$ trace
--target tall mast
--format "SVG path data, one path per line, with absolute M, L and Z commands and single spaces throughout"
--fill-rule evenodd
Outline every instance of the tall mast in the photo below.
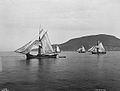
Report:
M 99 47 L 98 49 L 99 44 L 99 40 L 97 43 L 97 54 L 99 51 Z
M 38 55 L 41 55 L 41 50 L 42 46 L 39 45 L 38 50 Z M 40 34 L 41 33 L 40 29 L 41 25 L 40 24 L 39 31 L 39 38 L 38 38 L 40 43 L 41 43 Z

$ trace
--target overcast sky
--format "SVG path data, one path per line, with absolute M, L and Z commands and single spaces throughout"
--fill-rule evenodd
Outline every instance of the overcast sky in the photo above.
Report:
M 52 43 L 62 43 L 67 41 L 72 38 L 75 38 L 87 35 L 103 33 L 107 34 L 114 35 L 120 39 L 120 0 L 0 0 L 0 51 L 14 50 L 20 47 L 32 39 L 37 35 L 39 28 L 40 23 L 44 29 L 48 31 L 49 37 Z

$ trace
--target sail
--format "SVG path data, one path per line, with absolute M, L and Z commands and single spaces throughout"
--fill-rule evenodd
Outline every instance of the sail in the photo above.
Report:
M 104 48 L 102 42 L 100 42 L 98 46 L 99 46 L 99 51 L 102 52 L 106 50 Z
M 97 50 L 96 46 L 94 46 L 88 50 L 90 51 L 88 52 L 93 52 L 91 51 L 97 52 Z
M 41 40 L 42 48 L 41 52 L 42 50 L 42 54 L 49 54 L 54 52 L 49 39 L 48 36 L 47 31 L 43 36 Z
M 97 52 L 97 50 L 98 46 L 94 46 L 93 50 L 91 51 L 96 52 Z
M 38 46 L 36 47 L 41 46 L 41 44 L 39 40 L 35 40 L 29 47 L 28 46 L 26 50 L 28 50 L 30 52 L 32 50 L 33 46 Z
M 33 46 L 35 46 L 33 45 L 38 46 L 42 44 L 38 41 L 40 40 L 34 40 L 36 39 L 32 40 L 20 48 L 15 51 L 16 52 L 25 54 L 29 53 L 32 49 Z M 39 32 L 39 38 L 40 36 L 40 39 L 43 34 L 43 30 L 42 28 Z
M 32 41 L 29 42 L 20 48 L 15 51 L 16 52 L 20 53 L 24 53 L 24 54 L 28 53 L 26 49 L 32 44 Z
M 35 46 L 33 45 L 38 46 L 42 44 L 38 41 L 40 40 L 33 40 L 35 41 L 31 41 L 22 47 L 16 50 L 15 52 L 17 52 L 21 53 L 26 54 L 32 50 L 32 47 Z
M 82 51 L 85 51 L 85 49 L 83 45 L 82 47 Z
M 77 52 L 81 51 L 82 48 L 79 48 L 77 51 L 79 51 Z
M 60 49 L 58 45 L 56 48 L 57 53 L 58 52 L 60 52 Z
M 94 46 L 89 49 L 88 48 L 88 52 L 91 52 L 93 50 Z

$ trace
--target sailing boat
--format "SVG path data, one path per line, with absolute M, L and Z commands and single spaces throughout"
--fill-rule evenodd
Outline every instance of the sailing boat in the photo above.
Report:
M 99 42 L 99 40 L 96 46 L 94 46 L 87 51 L 90 52 L 93 54 L 106 54 L 105 48 L 104 47 L 102 43 L 103 42 Z
M 85 53 L 85 49 L 83 45 L 82 47 L 77 50 L 78 53 Z
M 38 58 L 56 58 L 58 54 L 54 53 L 54 52 L 49 39 L 48 36 L 47 32 L 43 31 L 43 30 L 42 28 L 39 32 L 39 34 L 38 39 L 33 40 L 27 43 L 27 44 L 20 48 L 15 51 L 15 52 L 22 53 L 26 55 L 27 59 Z M 36 50 L 36 49 L 33 49 L 35 45 L 36 48 L 37 46 L 37 52 L 37 54 L 35 55 L 31 54 L 31 52 L 32 50 Z
M 61 51 L 58 45 L 55 47 L 55 53 L 60 53 Z
M 88 52 L 93 52 L 91 51 L 95 50 L 95 46 L 92 46 L 89 50 L 88 48 Z

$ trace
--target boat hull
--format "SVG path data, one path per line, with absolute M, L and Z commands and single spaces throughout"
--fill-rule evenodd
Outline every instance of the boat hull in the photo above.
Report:
M 36 55 L 26 54 L 27 59 L 35 59 L 48 58 L 57 58 L 57 56 L 58 54 L 46 55 L 42 54 L 44 55 Z
M 106 52 L 92 52 L 92 54 L 99 54 L 97 55 L 102 54 L 106 54 Z
M 85 51 L 80 51 L 77 53 L 85 53 Z

